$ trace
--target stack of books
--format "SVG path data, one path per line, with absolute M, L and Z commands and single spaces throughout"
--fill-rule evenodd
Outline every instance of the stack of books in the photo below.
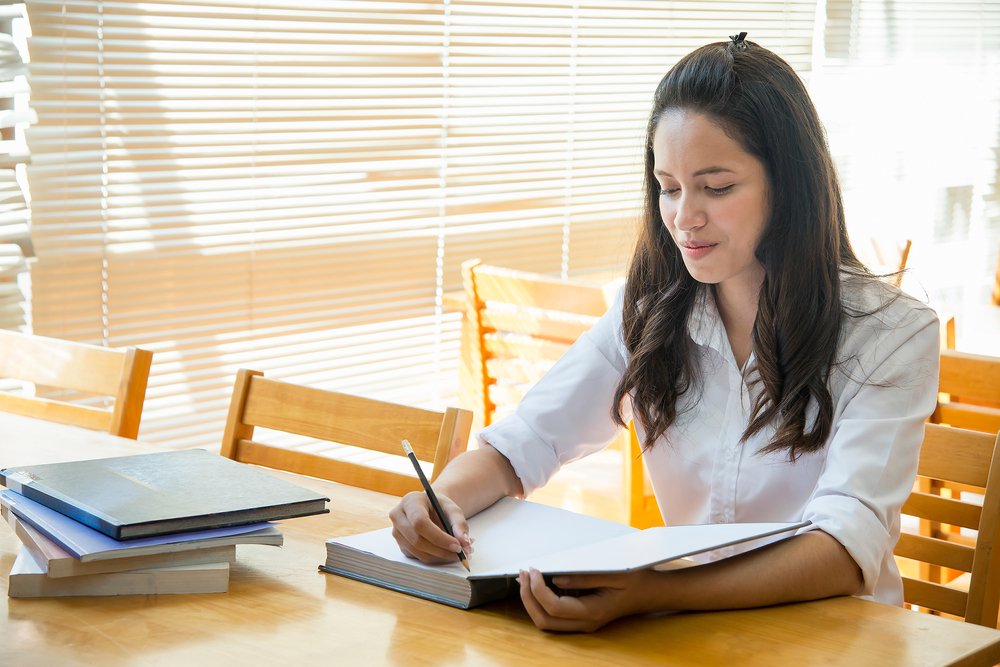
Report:
M 272 521 L 327 512 L 328 497 L 283 481 L 252 467 L 200 450 L 185 450 L 121 457 L 0 469 L 0 511 L 23 545 L 10 571 L 8 593 L 12 597 L 43 597 L 227 592 L 230 564 L 235 562 L 237 544 L 282 545 L 283 537 Z

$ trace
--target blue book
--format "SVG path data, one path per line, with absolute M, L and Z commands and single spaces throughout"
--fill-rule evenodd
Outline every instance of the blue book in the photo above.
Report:
M 329 512 L 325 505 L 329 499 L 317 493 L 282 480 L 258 469 L 203 450 L 180 450 L 130 456 L 15 467 L 0 470 L 0 483 L 18 493 L 117 540 L 121 540 L 284 519 Z
M 2 490 L 0 494 L 0 513 L 9 521 L 8 514 L 12 514 L 82 562 L 180 552 L 241 544 L 262 544 L 282 546 L 283 536 L 273 523 L 260 523 L 209 529 L 158 536 L 137 538 L 125 541 L 115 540 L 64 515 L 9 490 Z

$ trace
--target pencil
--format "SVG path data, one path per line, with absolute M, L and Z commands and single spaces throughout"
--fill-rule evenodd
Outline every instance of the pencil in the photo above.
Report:
M 414 467 L 425 492 L 440 522 L 448 534 L 455 537 L 449 521 L 447 519 L 431 486 L 424 474 L 409 442 L 405 438 L 402 442 L 403 449 Z M 460 548 L 458 555 L 460 561 L 467 571 L 471 571 L 466 554 L 463 549 Z

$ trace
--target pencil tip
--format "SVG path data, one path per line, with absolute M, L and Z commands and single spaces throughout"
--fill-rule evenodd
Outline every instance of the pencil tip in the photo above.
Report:
M 471 569 L 467 559 L 465 558 L 461 558 L 460 561 L 461 563 L 467 571 L 471 572 Z

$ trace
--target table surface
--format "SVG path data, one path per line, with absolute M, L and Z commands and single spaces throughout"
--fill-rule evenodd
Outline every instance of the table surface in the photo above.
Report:
M 286 473 L 275 474 L 329 495 L 331 514 L 284 521 L 285 547 L 239 546 L 228 593 L 220 594 L 41 599 L 0 599 L 0 665 L 172 665 L 287 664 L 402 665 L 530 665 L 534 664 L 615 665 L 817 664 L 832 665 L 992 665 L 1000 660 L 1000 631 L 847 597 L 754 610 L 635 617 L 618 621 L 593 634 L 563 635 L 537 631 L 516 598 L 467 612 L 316 571 L 325 558 L 325 538 L 388 526 L 387 513 L 396 500 L 389 496 Z M 156 451 L 150 445 L 75 428 L 0 413 L 0 467 Z M 0 527 L 0 573 L 4 587 L 19 546 L 11 530 Z

